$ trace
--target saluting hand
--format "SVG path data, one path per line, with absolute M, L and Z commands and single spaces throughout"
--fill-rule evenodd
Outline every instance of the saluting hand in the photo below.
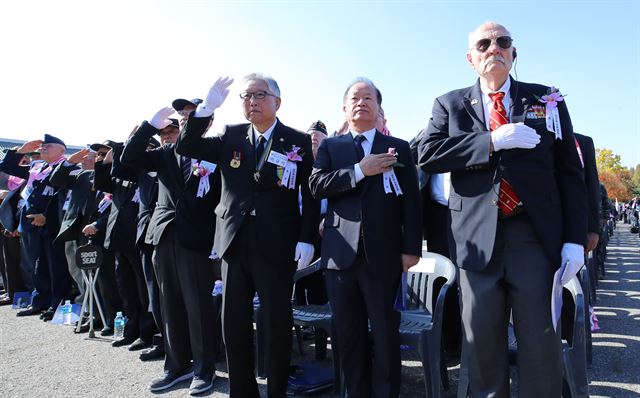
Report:
M 16 153 L 23 154 L 33 152 L 39 148 L 40 148 L 44 141 L 40 140 L 33 140 L 23 144 L 16 152 Z
M 90 149 L 85 148 L 81 150 L 76 152 L 69 156 L 70 157 L 66 160 L 70 163 L 75 164 L 81 163 L 85 156 L 89 154 L 90 150 Z
M 229 86 L 233 83 L 233 79 L 227 76 L 218 78 L 214 84 L 210 89 L 204 102 L 202 105 L 202 109 L 198 108 L 197 116 L 206 117 L 211 116 L 218 107 L 220 107 L 225 100 L 229 93 Z
M 155 129 L 161 130 L 171 124 L 171 120 L 169 120 L 169 116 L 175 113 L 175 110 L 171 107 L 164 107 L 155 113 L 149 122 Z M 133 132 L 137 131 L 137 125 Z

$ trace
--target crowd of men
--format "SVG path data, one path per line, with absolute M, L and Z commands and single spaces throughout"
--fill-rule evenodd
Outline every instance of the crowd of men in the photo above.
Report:
M 444 350 L 460 355 L 460 341 L 469 372 L 469 394 L 475 397 L 509 396 L 507 326 L 512 321 L 518 341 L 520 396 L 559 397 L 562 389 L 561 339 L 551 324 L 550 299 L 555 272 L 567 283 L 583 265 L 585 252 L 596 249 L 602 228 L 601 188 L 598 183 L 593 140 L 573 132 L 569 111 L 560 93 L 542 85 L 519 82 L 508 74 L 517 55 L 509 30 L 497 23 L 485 23 L 470 33 L 467 61 L 480 77 L 472 86 L 448 92 L 435 100 L 429 125 L 410 143 L 391 136 L 385 125 L 381 91 L 367 78 L 358 78 L 348 86 L 342 97 L 345 122 L 330 138 L 322 121 L 313 123 L 306 134 L 285 125 L 276 116 L 282 100 L 276 80 L 257 73 L 243 77 L 240 101 L 247 123 L 225 126 L 219 136 L 205 137 L 217 108 L 225 102 L 233 79 L 219 77 L 203 99 L 177 99 L 135 128 L 129 136 L 98 143 L 65 158 L 65 142 L 49 134 L 7 152 L 0 170 L 12 176 L 0 210 L 9 297 L 21 290 L 34 291 L 31 305 L 16 315 L 51 319 L 57 306 L 66 298 L 80 300 L 86 287 L 74 255 L 78 247 L 90 242 L 103 248 L 104 258 L 98 277 L 98 293 L 106 316 L 101 335 L 111 335 L 117 310 L 128 317 L 123 337 L 112 344 L 143 351 L 140 360 L 165 358 L 164 374 L 149 384 L 150 391 L 161 391 L 189 379 L 191 395 L 213 388 L 219 335 L 212 290 L 217 279 L 223 281 L 221 317 L 231 397 L 259 397 L 252 351 L 254 298 L 257 292 L 267 342 L 265 363 L 268 397 L 285 397 L 291 353 L 293 274 L 320 257 L 325 278 L 311 277 L 296 295 L 296 302 L 330 303 L 347 392 L 350 397 L 399 396 L 400 386 L 399 314 L 394 305 L 402 274 L 420 261 L 424 238 L 429 250 L 449 257 L 458 267 L 458 283 L 445 315 Z M 76 330 L 85 333 L 89 327 L 85 316 Z

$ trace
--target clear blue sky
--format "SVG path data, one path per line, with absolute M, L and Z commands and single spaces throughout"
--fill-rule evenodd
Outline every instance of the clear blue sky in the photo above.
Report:
M 319 118 L 333 130 L 342 119 L 342 91 L 355 76 L 369 76 L 381 89 L 390 130 L 395 135 L 409 140 L 427 125 L 434 98 L 450 90 L 474 84 L 477 75 L 466 63 L 467 33 L 488 19 L 504 24 L 511 32 L 518 50 L 517 77 L 522 81 L 558 86 L 566 97 L 575 130 L 593 136 L 597 148 L 608 148 L 621 155 L 624 166 L 635 166 L 640 160 L 640 1 L 192 1 L 5 1 L 0 8 L 4 20 L 1 27 L 3 58 L 0 76 L 0 105 L 4 111 L 0 137 L 23 139 L 39 138 L 45 131 L 59 136 L 71 144 L 84 144 L 108 138 L 124 140 L 132 127 L 178 97 L 202 97 L 220 73 L 239 79 L 247 73 L 257 71 L 274 76 L 280 84 L 282 94 L 281 121 L 302 131 Z M 223 124 L 243 122 L 237 84 L 216 116 L 212 133 L 220 131 Z

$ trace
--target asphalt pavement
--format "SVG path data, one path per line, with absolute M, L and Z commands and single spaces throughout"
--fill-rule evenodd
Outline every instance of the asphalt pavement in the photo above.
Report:
M 184 382 L 163 393 L 153 394 L 147 390 L 148 383 L 163 372 L 163 361 L 141 362 L 137 353 L 128 351 L 126 347 L 112 348 L 110 338 L 88 338 L 86 334 L 74 334 L 70 326 L 46 324 L 36 317 L 17 318 L 10 306 L 0 307 L 0 397 L 159 397 L 188 397 L 188 382 Z M 608 248 L 605 279 L 600 280 L 594 309 L 599 320 L 600 330 L 593 334 L 593 364 L 589 372 L 591 397 L 640 397 L 640 240 L 637 235 L 630 234 L 628 225 L 619 223 Z M 424 385 L 421 378 L 421 364 L 415 351 L 403 352 L 403 374 L 402 397 L 424 397 Z M 228 380 L 224 361 L 217 363 L 217 376 L 213 390 L 200 396 L 228 397 Z M 303 356 L 293 348 L 293 361 L 297 363 L 313 361 L 313 349 L 308 342 Z M 455 397 L 458 367 L 450 367 L 451 388 L 443 393 L 443 397 Z M 259 379 L 262 394 L 266 397 L 265 380 Z M 315 396 L 331 397 L 332 391 Z M 328 367 L 332 363 L 328 359 L 322 362 Z

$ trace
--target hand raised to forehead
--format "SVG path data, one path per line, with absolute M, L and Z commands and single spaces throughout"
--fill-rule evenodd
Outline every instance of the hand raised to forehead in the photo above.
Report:
M 210 116 L 217 108 L 221 106 L 226 99 L 230 91 L 229 88 L 233 82 L 233 79 L 227 76 L 218 78 L 210 89 L 204 102 L 203 107 L 206 111 L 206 116 Z
M 40 148 L 43 143 L 43 141 L 38 139 L 39 140 L 33 140 L 25 143 L 15 152 L 22 154 L 32 152 Z
M 70 163 L 76 164 L 81 162 L 86 155 L 90 152 L 90 150 L 86 148 L 76 152 L 69 156 L 70 157 L 66 160 Z
M 161 130 L 171 124 L 171 120 L 169 120 L 169 116 L 175 113 L 175 110 L 171 107 L 164 107 L 157 112 L 149 121 L 149 125 L 150 123 L 155 129 Z

